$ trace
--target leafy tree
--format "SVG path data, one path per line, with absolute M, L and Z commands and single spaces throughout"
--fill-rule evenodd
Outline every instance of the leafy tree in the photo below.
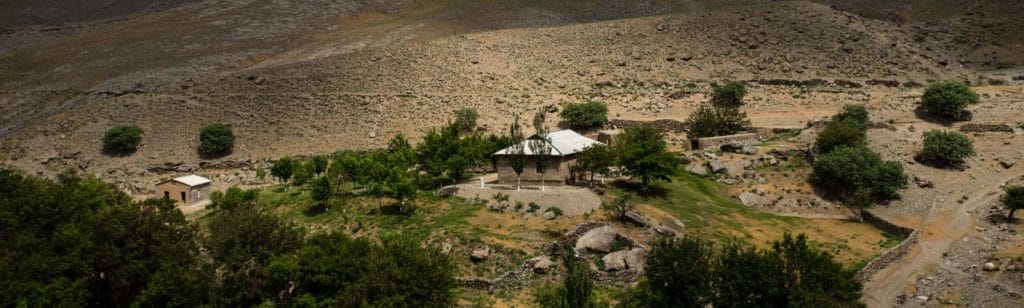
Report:
M 751 124 L 745 113 L 734 107 L 721 107 L 704 104 L 698 107 L 696 111 L 690 115 L 684 123 L 689 138 L 698 138 L 711 137 L 735 134 L 746 130 Z
M 843 106 L 843 110 L 832 117 L 832 122 L 844 122 L 848 125 L 855 127 L 865 135 L 870 123 L 870 116 L 865 106 L 860 104 L 849 104 Z
M 137 126 L 125 125 L 119 125 L 108 130 L 104 135 L 102 139 L 105 150 L 118 153 L 131 153 L 135 152 L 142 139 L 141 137 L 143 130 Z
M 455 111 L 455 123 L 458 127 L 461 132 L 471 132 L 476 128 L 479 115 L 477 111 L 473 108 L 463 108 Z
M 632 195 L 628 193 L 624 193 L 624 194 L 615 198 L 612 202 L 608 202 L 602 203 L 602 207 L 606 210 L 611 211 L 617 218 L 621 219 L 625 218 L 626 213 L 634 209 L 635 205 L 632 201 Z
M 977 104 L 980 100 L 979 96 L 965 83 L 956 81 L 939 81 L 928 85 L 922 97 L 922 104 L 929 112 L 956 120 L 964 119 L 964 111 L 967 106 Z
M 958 166 L 964 164 L 964 159 L 976 155 L 972 142 L 966 135 L 956 132 L 950 132 L 935 130 L 931 130 L 924 133 L 923 143 L 923 147 L 919 157 L 923 160 L 939 166 Z
M 211 195 L 211 203 L 210 208 L 215 209 L 221 209 L 230 210 L 242 206 L 246 206 L 256 201 L 259 191 L 255 189 L 245 190 L 233 185 L 224 192 L 214 191 Z
M 743 104 L 743 99 L 747 92 L 745 84 L 737 81 L 727 81 L 726 83 L 720 86 L 713 86 L 712 102 L 716 104 L 735 107 Z
M 859 216 L 863 217 L 863 211 L 874 203 L 898 197 L 897 190 L 906 187 L 908 177 L 904 174 L 902 164 L 896 161 L 883 161 L 879 155 L 862 146 L 857 147 L 841 147 L 821 157 L 812 164 L 813 171 L 810 180 L 814 185 L 839 197 L 848 208 L 860 210 Z
M 715 294 L 713 283 L 715 278 L 712 268 L 714 260 L 714 253 L 711 244 L 703 240 L 688 237 L 680 239 L 663 237 L 655 240 L 647 260 L 644 276 L 646 280 L 641 282 L 640 288 L 645 290 L 640 296 L 644 307 L 703 307 L 710 304 Z
M 274 162 L 271 168 L 271 175 L 276 178 L 277 178 L 282 182 L 287 182 L 292 176 L 294 174 L 295 168 L 298 162 L 289 157 L 283 157 Z
M 328 210 L 328 204 L 333 193 L 332 189 L 333 187 L 327 177 L 322 176 L 313 181 L 311 189 L 312 197 L 318 204 L 324 212 Z
M 429 175 L 434 178 L 446 176 L 454 182 L 465 178 L 465 169 L 470 165 L 470 161 L 462 156 L 460 150 L 459 127 L 453 124 L 450 124 L 440 129 L 435 128 L 431 129 L 424 138 L 423 142 L 418 145 L 415 152 L 417 160 L 420 164 L 422 169 Z
M 454 305 L 452 291 L 456 285 L 454 265 L 448 257 L 435 248 L 420 249 L 419 243 L 406 238 L 387 240 L 382 246 L 365 239 L 353 239 L 340 232 L 313 234 L 297 252 L 275 258 L 269 271 L 279 289 L 288 290 L 285 305 L 299 304 L 312 306 L 343 307 L 369 306 L 374 307 L 441 307 Z
M 510 126 L 508 138 L 511 145 L 508 149 L 507 155 L 510 165 L 517 177 L 516 189 L 519 190 L 521 187 L 521 175 L 524 171 L 525 166 L 527 162 L 527 156 L 525 151 L 524 138 L 519 121 L 519 117 L 517 114 L 514 121 Z
M 619 163 L 623 165 L 634 178 L 638 176 L 641 180 L 641 188 L 645 192 L 651 179 L 671 181 L 671 176 L 675 174 L 680 161 L 674 154 L 667 152 L 667 144 L 662 133 L 656 129 L 649 126 L 640 125 L 628 128 L 616 139 L 615 148 Z
M 312 161 L 302 162 L 296 161 L 295 169 L 292 175 L 293 185 L 300 186 L 304 185 L 313 179 L 315 175 L 315 169 L 316 167 Z
M 563 259 L 567 269 L 566 274 L 561 285 L 545 285 L 535 291 L 535 301 L 543 307 L 554 308 L 593 307 L 608 306 L 600 304 L 593 295 L 593 275 L 586 263 L 582 263 L 573 255 L 567 252 Z
M 838 121 L 834 121 L 830 123 L 823 129 L 819 133 L 815 142 L 815 148 L 819 153 L 826 154 L 839 147 L 862 146 L 867 145 L 866 134 L 857 127 L 858 123 L 854 120 L 850 119 L 845 119 Z
M 607 175 L 609 169 L 613 164 L 615 160 L 615 154 L 611 149 L 611 148 L 603 144 L 595 144 L 587 147 L 577 154 L 577 165 L 580 170 L 590 172 L 590 180 L 592 186 L 593 184 L 594 174 L 598 173 Z
M 313 166 L 313 170 L 316 175 L 320 175 L 324 173 L 328 166 L 328 161 L 326 157 L 322 155 L 316 155 L 310 160 Z
M 274 288 L 266 274 L 266 269 L 272 258 L 278 255 L 290 253 L 298 249 L 302 242 L 303 231 L 292 224 L 285 221 L 258 205 L 254 199 L 233 207 L 225 207 L 212 212 L 208 224 L 208 231 L 202 239 L 214 267 L 218 268 L 221 277 L 215 282 L 212 290 L 215 295 L 214 306 L 252 306 L 261 303 L 263 299 L 275 297 L 278 290 Z M 233 193 L 230 189 L 225 195 L 225 199 L 244 199 L 246 198 L 227 196 Z
M 221 123 L 214 123 L 203 128 L 200 133 L 200 144 L 198 150 L 199 154 L 210 157 L 227 155 L 231 153 L 234 145 L 234 135 L 230 127 Z
M 1020 186 L 1010 186 L 1005 188 L 1005 194 L 1001 197 L 1001 201 L 1005 207 L 1010 210 L 1007 216 L 1008 219 L 1012 219 L 1016 210 L 1024 209 L 1024 187 Z
M 542 109 L 535 114 L 533 122 L 537 135 L 529 140 L 529 146 L 535 161 L 537 169 L 541 175 L 541 182 L 542 192 L 544 189 L 545 174 L 550 161 L 550 154 L 552 150 L 551 145 L 551 141 L 548 135 L 548 129 L 544 123 L 545 121 L 546 111 Z
M 599 127 L 608 121 L 607 116 L 608 110 L 607 106 L 603 103 L 595 101 L 591 101 L 584 103 L 570 103 L 565 106 L 560 115 L 572 128 L 585 129 Z

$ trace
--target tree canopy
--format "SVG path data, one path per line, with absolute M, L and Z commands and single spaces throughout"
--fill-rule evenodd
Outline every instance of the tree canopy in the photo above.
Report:
M 233 149 L 235 137 L 230 127 L 221 123 L 214 123 L 203 128 L 200 133 L 200 144 L 198 148 L 199 154 L 210 157 L 219 156 L 230 154 Z
M 699 138 L 729 135 L 735 134 L 746 130 L 751 124 L 745 113 L 734 107 L 724 107 L 702 104 L 688 118 L 684 123 L 687 133 L 688 138 Z
M 929 84 L 926 88 L 921 101 L 923 107 L 931 113 L 955 120 L 960 120 L 964 119 L 966 106 L 977 104 L 980 100 L 978 94 L 965 83 L 957 81 L 939 81 Z
M 746 86 L 744 83 L 737 81 L 728 81 L 721 85 L 717 85 L 713 87 L 712 102 L 719 105 L 737 107 L 743 104 L 743 99 L 747 93 Z
M 599 127 L 608 121 L 607 116 L 608 110 L 607 106 L 603 103 L 595 101 L 589 101 L 585 103 L 572 103 L 565 105 L 560 115 L 571 127 L 581 129 L 587 129 Z
M 640 178 L 642 189 L 646 190 L 651 180 L 661 180 L 670 181 L 681 161 L 675 155 L 667 151 L 667 144 L 662 133 L 653 127 L 642 125 L 628 128 L 615 139 L 615 151 L 618 157 L 617 161 L 635 178 Z
M 105 150 L 121 154 L 126 154 L 135 152 L 142 139 L 143 130 L 137 126 L 125 125 L 120 125 L 112 128 L 107 131 L 102 138 L 102 142 Z
M 924 161 L 941 167 L 950 166 L 959 166 L 963 164 L 965 159 L 976 155 L 972 141 L 964 134 L 957 132 L 935 130 L 931 130 L 924 133 L 923 142 L 923 146 L 919 157 Z
M 883 161 L 881 157 L 863 145 L 852 147 L 840 147 L 822 156 L 813 163 L 810 181 L 816 186 L 840 198 L 847 207 L 863 210 L 874 203 L 898 197 L 897 190 L 905 188 L 907 183 L 907 177 L 904 173 L 902 164 L 897 161 Z

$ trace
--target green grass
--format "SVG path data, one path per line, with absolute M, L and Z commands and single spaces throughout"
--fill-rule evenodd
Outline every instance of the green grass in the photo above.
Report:
M 890 248 L 895 246 L 901 243 L 903 239 L 896 235 L 892 234 L 888 232 L 882 231 L 882 235 L 886 238 L 878 244 L 884 249 Z
M 790 229 L 802 223 L 800 218 L 778 216 L 754 210 L 742 205 L 737 201 L 725 196 L 725 187 L 690 174 L 680 174 L 671 182 L 660 182 L 656 184 L 661 192 L 646 196 L 638 196 L 635 200 L 641 204 L 648 204 L 660 209 L 683 221 L 686 225 L 686 233 L 706 237 L 717 242 L 737 241 L 750 244 L 749 240 L 754 237 L 750 232 L 752 227 Z M 624 187 L 613 188 L 613 194 L 618 195 L 624 192 Z M 745 226 L 743 222 L 756 222 L 756 226 Z

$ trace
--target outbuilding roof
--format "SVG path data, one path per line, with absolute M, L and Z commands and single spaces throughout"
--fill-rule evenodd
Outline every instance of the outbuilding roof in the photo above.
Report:
M 195 186 L 207 184 L 211 182 L 208 178 L 196 175 L 186 175 L 188 176 L 183 176 L 160 182 L 159 184 L 165 183 L 171 181 L 175 181 L 184 184 L 188 186 Z
M 530 140 L 535 140 L 542 139 L 547 136 L 551 150 L 550 156 L 562 156 L 574 154 L 580 152 L 587 147 L 597 144 L 604 144 L 600 142 L 579 134 L 572 130 L 568 129 L 549 133 L 543 136 L 536 134 L 521 142 L 523 149 L 524 155 L 535 155 L 529 145 Z M 511 146 L 494 153 L 494 155 L 509 155 L 513 150 Z

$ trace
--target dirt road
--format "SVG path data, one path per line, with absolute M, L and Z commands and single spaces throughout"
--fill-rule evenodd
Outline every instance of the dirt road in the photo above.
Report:
M 911 288 L 920 277 L 930 272 L 942 259 L 951 246 L 976 231 L 974 228 L 976 220 L 970 213 L 992 202 L 1000 196 L 1002 183 L 1021 176 L 1024 172 L 1017 171 L 998 175 L 998 180 L 981 181 L 967 196 L 965 203 L 959 203 L 956 195 L 948 194 L 946 199 L 929 213 L 920 225 L 920 235 L 919 240 L 908 254 L 879 272 L 869 281 L 865 283 L 863 301 L 869 307 L 892 307 L 897 306 L 896 298 Z

